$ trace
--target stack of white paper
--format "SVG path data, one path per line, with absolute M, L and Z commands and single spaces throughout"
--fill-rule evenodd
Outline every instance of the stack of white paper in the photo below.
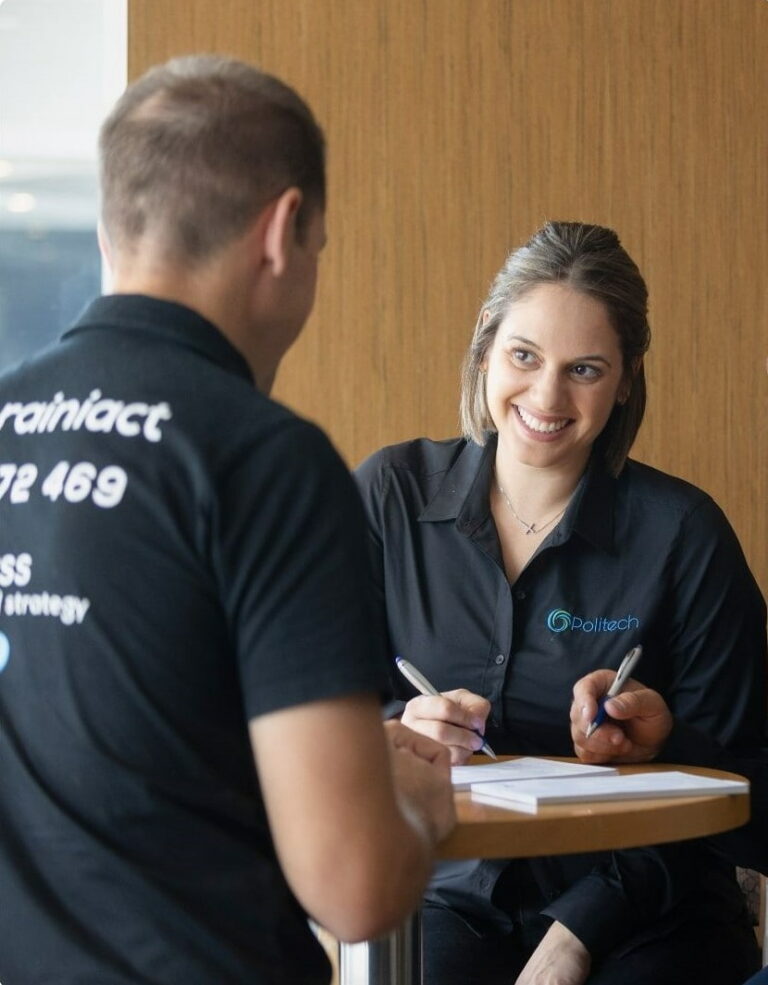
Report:
M 617 770 L 611 767 L 565 762 L 536 757 L 522 757 L 501 762 L 492 762 L 475 765 L 455 766 L 451 769 L 453 788 L 457 790 L 468 790 L 474 783 L 487 782 L 515 781 L 542 778 L 575 777 L 600 774 L 607 775 L 616 774 Z
M 542 805 L 595 801 L 657 798 L 719 794 L 743 794 L 749 792 L 749 782 L 720 779 L 677 771 L 664 771 L 618 775 L 615 770 L 612 776 L 599 775 L 565 778 L 524 779 L 507 782 L 472 783 L 470 788 L 473 800 L 533 813 Z

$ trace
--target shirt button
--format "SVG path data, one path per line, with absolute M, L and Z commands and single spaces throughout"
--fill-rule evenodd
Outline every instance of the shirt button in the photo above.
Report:
M 504 654 L 499 653 L 495 658 L 495 663 L 498 665 L 504 664 L 505 658 Z
M 527 593 L 523 590 L 516 590 L 515 593 L 515 598 L 518 600 L 524 600 L 526 597 Z

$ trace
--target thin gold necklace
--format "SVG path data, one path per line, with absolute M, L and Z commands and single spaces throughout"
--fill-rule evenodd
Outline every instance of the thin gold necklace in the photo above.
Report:
M 538 525 L 535 523 L 528 523 L 518 515 L 496 475 L 496 484 L 506 504 L 515 520 L 520 524 L 525 531 L 526 535 L 538 534 L 544 531 L 563 515 L 567 507 L 568 503 L 556 514 L 545 523 Z

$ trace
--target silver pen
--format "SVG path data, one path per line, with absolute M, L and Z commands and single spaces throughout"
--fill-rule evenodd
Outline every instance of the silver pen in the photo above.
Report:
M 399 670 L 408 681 L 423 695 L 438 696 L 440 693 L 416 667 L 402 657 L 396 656 L 396 664 Z M 480 732 L 473 730 L 483 741 L 480 750 L 493 759 L 497 758 L 495 754 Z
M 642 646 L 638 645 L 632 648 L 624 657 L 620 665 L 615 678 L 606 695 L 599 701 L 597 714 L 586 730 L 585 734 L 588 739 L 594 732 L 606 720 L 605 704 L 607 700 L 619 694 L 623 689 L 642 653 Z

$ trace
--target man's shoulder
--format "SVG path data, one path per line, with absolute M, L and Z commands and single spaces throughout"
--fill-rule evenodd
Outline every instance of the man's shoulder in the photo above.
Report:
M 42 372 L 46 372 L 45 367 L 55 362 L 58 348 L 58 342 L 52 342 L 43 348 L 2 369 L 0 373 L 0 399 L 4 399 L 6 393 L 11 394 L 20 388 L 24 386 L 25 380 L 34 378 Z
M 341 467 L 339 457 L 329 439 L 319 427 L 255 387 L 253 381 L 182 347 L 154 347 L 153 358 L 148 357 L 146 347 L 124 338 L 108 346 L 106 334 L 96 343 L 56 344 L 0 374 L 0 432 L 5 438 L 28 443 L 34 438 L 41 438 L 84 451 L 96 443 L 119 442 L 122 454 L 153 449 L 184 461 L 203 460 L 220 475 L 247 463 L 265 473 L 274 467 L 317 467 L 334 472 Z

